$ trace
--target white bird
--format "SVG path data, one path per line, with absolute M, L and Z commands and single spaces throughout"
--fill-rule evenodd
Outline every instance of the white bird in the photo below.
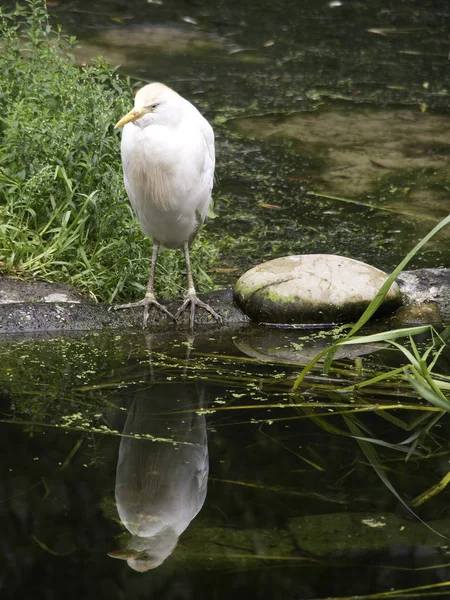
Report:
M 115 306 L 116 309 L 144 306 L 144 328 L 148 319 L 150 306 L 155 306 L 176 320 L 190 304 L 190 325 L 193 329 L 196 306 L 203 308 L 219 321 L 223 318 L 207 304 L 197 297 L 191 270 L 189 249 L 205 219 L 210 202 L 214 176 L 215 160 L 214 133 L 209 123 L 193 105 L 173 90 L 161 83 L 152 83 L 140 89 L 136 94 L 134 108 L 116 124 L 115 129 L 124 126 L 121 144 L 121 152 L 125 187 L 144 234 L 153 237 L 153 248 L 150 275 L 145 296 L 142 301 Z M 188 283 L 188 290 L 184 302 L 174 317 L 165 307 L 157 301 L 154 292 L 155 269 L 160 245 L 168 248 L 184 250 Z

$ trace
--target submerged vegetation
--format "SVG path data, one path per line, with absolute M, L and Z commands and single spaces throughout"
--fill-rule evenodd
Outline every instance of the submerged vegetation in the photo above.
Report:
M 398 501 L 413 509 L 423 521 L 437 519 L 446 501 L 446 487 L 450 480 L 447 432 L 450 409 L 450 382 L 448 358 L 439 335 L 434 335 L 432 345 L 425 341 L 399 346 L 394 338 L 390 347 L 381 343 L 370 355 L 332 361 L 324 378 L 322 365 L 317 363 L 310 369 L 294 393 L 292 388 L 298 366 L 275 359 L 267 364 L 236 351 L 236 346 L 244 348 L 251 339 L 251 333 L 245 326 L 226 341 L 221 334 L 201 333 L 194 343 L 182 337 L 153 336 L 151 342 L 142 332 L 121 336 L 110 334 L 92 335 L 76 340 L 47 340 L 31 345 L 21 342 L 0 346 L 0 397 L 11 398 L 11 410 L 1 415 L 3 425 L 24 427 L 36 436 L 43 431 L 59 430 L 79 437 L 80 442 L 98 446 L 123 434 L 110 420 L 125 398 L 141 397 L 157 404 L 159 396 L 169 398 L 180 382 L 189 387 L 206 385 L 208 402 L 203 411 L 215 432 L 209 443 L 222 446 L 229 430 L 246 447 L 246 454 L 265 457 L 268 443 L 274 444 L 285 460 L 283 475 L 274 475 L 278 462 L 266 458 L 264 476 L 252 474 L 243 467 L 231 472 L 216 470 L 215 485 L 226 482 L 233 487 L 253 489 L 307 503 L 320 500 L 324 507 L 351 503 L 351 510 L 368 510 L 368 501 L 352 497 L 352 490 L 362 475 L 384 499 L 386 510 L 392 512 Z M 300 348 L 301 335 L 291 331 L 292 348 Z M 380 343 L 381 333 L 361 341 Z M 446 537 L 450 532 L 434 523 L 433 528 Z M 423 390 L 423 380 L 434 395 L 431 399 Z M 224 455 L 234 452 L 228 445 Z M 418 401 L 419 396 L 431 401 Z
M 101 301 L 140 296 L 147 280 L 151 253 L 151 242 L 143 236 L 128 201 L 123 184 L 119 147 L 120 139 L 112 126 L 129 109 L 132 98 L 130 81 L 119 77 L 116 68 L 111 68 L 100 58 L 91 66 L 76 67 L 71 53 L 77 41 L 51 25 L 43 0 L 29 0 L 11 12 L 0 9 L 0 214 L 0 273 L 42 278 L 48 281 L 70 283 Z M 159 293 L 166 297 L 176 295 L 184 286 L 182 252 L 164 252 L 159 263 Z M 201 235 L 193 253 L 193 266 L 200 289 L 211 288 L 213 283 L 204 270 L 214 261 L 218 250 Z
M 398 359 L 397 351 L 380 350 L 367 357 L 334 361 L 326 379 L 317 364 L 294 395 L 291 390 L 297 367 L 289 363 L 265 364 L 234 349 L 232 340 L 207 331 L 195 339 L 154 336 L 151 341 L 144 333 L 87 335 L 79 339 L 45 340 L 31 345 L 20 342 L 0 346 L 0 397 L 11 399 L 10 408 L 2 411 L 0 423 L 12 448 L 4 479 L 15 483 L 2 509 L 17 505 L 29 507 L 31 536 L 22 536 L 21 555 L 36 556 L 44 564 L 57 560 L 69 564 L 87 551 L 86 531 L 94 531 L 88 543 L 97 567 L 116 572 L 115 562 L 109 566 L 106 552 L 119 545 L 114 536 L 125 530 L 118 520 L 114 494 L 119 442 L 126 438 L 138 443 L 143 459 L 150 444 L 159 443 L 162 449 L 169 439 L 156 439 L 147 415 L 147 443 L 143 427 L 133 434 L 124 424 L 132 404 L 143 404 L 152 418 L 189 418 L 189 411 L 179 401 L 185 392 L 204 388 L 206 405 L 195 413 L 204 417 L 208 428 L 210 475 L 207 502 L 165 564 L 171 569 L 188 571 L 190 578 L 214 576 L 213 587 L 224 574 L 239 581 L 269 571 L 273 587 L 281 588 L 286 579 L 293 589 L 334 573 L 341 584 L 341 598 L 364 598 L 360 589 L 381 590 L 377 598 L 412 597 L 407 593 L 415 586 L 425 599 L 433 588 L 448 590 L 448 581 L 436 583 L 435 573 L 448 573 L 446 551 L 439 548 L 450 534 L 448 515 L 448 414 L 429 404 L 418 402 L 407 382 L 391 379 L 373 381 L 375 375 L 388 372 Z M 380 482 L 380 477 L 408 502 L 429 528 L 399 510 L 399 498 Z M 375 568 L 389 578 L 389 587 L 369 579 Z M 356 590 L 354 595 L 344 581 L 353 570 Z M 66 502 L 73 509 L 55 517 L 54 512 Z M 151 571 L 153 580 L 165 575 L 165 569 Z M 16 531 L 5 529 L 6 546 Z M 245 335 L 244 329 L 234 331 L 235 342 Z M 371 379 L 373 383 L 359 387 L 360 382 Z M 71 543 L 61 549 L 60 538 Z M 419 546 L 425 558 L 413 552 Z M 399 556 L 392 548 L 404 548 Z M 310 598 L 331 597 L 322 593 Z M 359 582 L 368 578 L 367 588 Z M 406 552 L 415 557 L 408 562 Z M 56 587 L 54 579 L 46 585 Z

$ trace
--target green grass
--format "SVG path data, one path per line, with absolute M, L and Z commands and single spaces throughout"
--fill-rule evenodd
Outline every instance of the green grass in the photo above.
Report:
M 42 0 L 29 0 L 10 13 L 0 8 L 0 273 L 73 284 L 99 301 L 139 298 L 142 294 L 148 277 L 152 241 L 143 236 L 129 204 L 123 184 L 120 156 L 120 136 L 112 126 L 132 105 L 131 85 L 101 59 L 91 66 L 76 67 L 71 52 L 77 41 L 51 26 Z M 157 292 L 164 297 L 176 295 L 186 287 L 182 252 L 165 251 L 158 263 Z M 192 255 L 194 274 L 200 290 L 210 289 L 213 283 L 205 271 L 215 260 L 219 250 L 200 236 Z

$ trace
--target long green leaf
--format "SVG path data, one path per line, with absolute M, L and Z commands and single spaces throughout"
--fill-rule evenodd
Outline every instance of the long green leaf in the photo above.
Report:
M 411 385 L 421 397 L 432 403 L 435 406 L 450 413 L 450 401 L 441 393 L 429 385 L 428 381 L 418 372 L 411 366 L 405 368 L 405 374 L 408 380 Z
M 433 327 L 429 325 L 421 326 L 406 328 L 392 330 L 371 335 L 358 337 L 348 340 L 346 339 L 336 343 L 337 346 L 378 342 L 384 342 L 404 337 L 407 337 L 421 334 L 429 332 Z

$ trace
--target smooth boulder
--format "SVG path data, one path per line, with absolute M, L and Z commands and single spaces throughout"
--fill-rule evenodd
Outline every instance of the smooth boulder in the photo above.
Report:
M 319 325 L 352 321 L 359 317 L 374 297 L 387 277 L 386 273 L 361 261 L 335 255 L 313 254 L 281 257 L 261 264 L 249 270 L 240 277 L 235 286 L 234 295 L 236 303 L 252 320 L 259 323 L 285 324 L 315 324 Z M 391 311 L 401 306 L 401 297 L 398 285 L 393 283 L 378 313 Z

